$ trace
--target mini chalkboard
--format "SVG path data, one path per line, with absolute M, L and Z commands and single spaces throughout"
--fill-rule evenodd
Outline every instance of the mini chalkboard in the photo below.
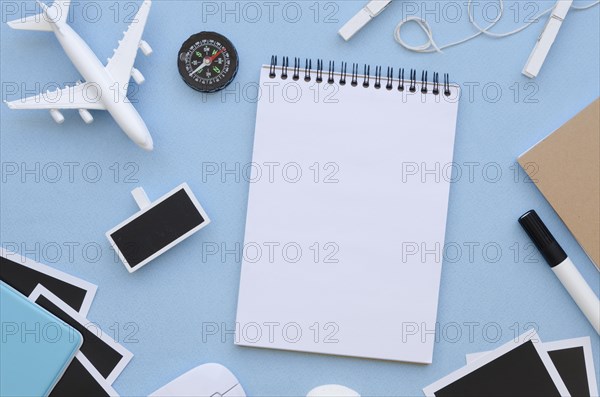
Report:
M 122 223 L 106 233 L 107 238 L 130 273 L 135 271 L 209 224 L 210 220 L 187 184 L 183 184 L 151 204 L 142 188 L 135 189 L 132 193 L 141 210 Z

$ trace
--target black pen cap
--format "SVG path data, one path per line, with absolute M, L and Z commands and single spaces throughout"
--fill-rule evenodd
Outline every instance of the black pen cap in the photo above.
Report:
M 546 226 L 535 211 L 536 210 L 530 210 L 519 218 L 519 222 L 529 236 L 544 258 L 551 267 L 555 267 L 564 261 L 568 256 L 555 239 Z

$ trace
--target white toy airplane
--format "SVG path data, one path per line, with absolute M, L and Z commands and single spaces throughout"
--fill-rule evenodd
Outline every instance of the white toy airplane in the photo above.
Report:
M 127 87 L 131 76 L 139 84 L 144 83 L 144 76 L 133 66 L 139 47 L 146 56 L 152 53 L 151 47 L 141 39 L 151 5 L 151 0 L 144 1 L 113 55 L 105 67 L 87 44 L 67 23 L 71 0 L 67 1 L 55 1 L 50 7 L 38 1 L 43 12 L 39 14 L 9 22 L 9 26 L 14 29 L 44 31 L 53 32 L 70 60 L 86 81 L 54 92 L 49 92 L 6 103 L 10 109 L 49 109 L 53 120 L 59 124 L 65 121 L 60 109 L 78 109 L 81 117 L 87 125 L 94 120 L 89 110 L 107 110 L 128 137 L 141 147 L 149 151 L 153 149 L 153 140 L 143 120 L 132 104 L 127 99 Z

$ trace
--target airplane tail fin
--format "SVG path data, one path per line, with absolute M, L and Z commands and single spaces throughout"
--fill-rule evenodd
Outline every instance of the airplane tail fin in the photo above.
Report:
M 8 22 L 8 24 L 11 28 L 21 30 L 48 31 L 53 31 L 53 25 L 59 27 L 67 22 L 71 0 L 54 1 L 52 5 L 49 6 L 38 0 L 38 3 L 42 10 L 42 12 L 38 14 L 30 16 L 26 18 L 22 18 Z

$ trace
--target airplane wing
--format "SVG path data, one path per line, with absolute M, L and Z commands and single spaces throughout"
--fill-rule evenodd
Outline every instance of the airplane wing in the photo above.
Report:
M 119 41 L 119 47 L 115 49 L 114 54 L 105 67 L 108 72 L 119 85 L 120 92 L 126 92 L 127 84 L 129 81 L 137 54 L 138 49 L 142 43 L 142 36 L 146 23 L 151 5 L 151 0 L 145 0 L 142 4 L 138 12 L 124 34 L 123 39 Z
M 50 91 L 26 98 L 16 100 L 11 102 L 7 102 L 7 106 L 12 109 L 81 109 L 104 110 L 105 108 L 101 101 L 101 94 L 97 85 L 92 83 L 77 84 L 79 85 L 65 87 L 64 89 L 54 91 Z

